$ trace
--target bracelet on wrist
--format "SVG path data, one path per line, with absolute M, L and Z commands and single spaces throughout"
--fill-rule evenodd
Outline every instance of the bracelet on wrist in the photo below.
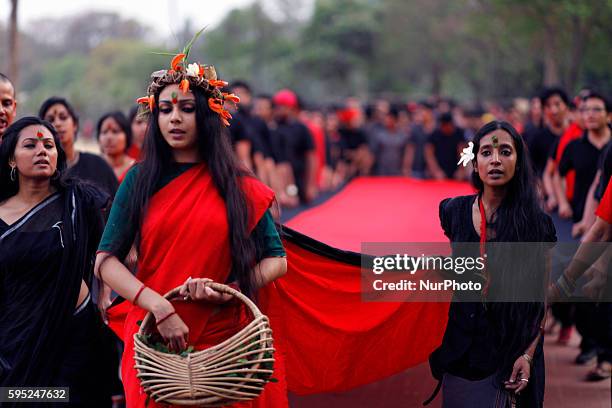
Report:
M 157 326 L 162 323 L 170 317 L 176 314 L 176 311 L 172 311 L 172 312 L 168 314 L 164 317 L 156 321 L 156 324 Z
M 562 295 L 566 298 L 567 298 L 571 297 L 575 288 L 575 283 L 573 282 L 564 275 L 561 275 L 557 281 L 556 280 L 555 285 L 559 291 L 561 295 Z
M 531 366 L 533 362 L 533 358 L 527 353 L 524 353 L 521 357 L 523 357 Z
M 137 306 L 137 303 L 140 296 L 146 287 L 145 283 L 144 285 L 143 283 L 142 285 L 136 294 L 132 302 L 133 305 Z

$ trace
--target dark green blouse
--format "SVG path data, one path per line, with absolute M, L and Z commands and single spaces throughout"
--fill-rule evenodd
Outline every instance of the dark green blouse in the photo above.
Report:
M 114 242 L 122 242 L 124 237 L 132 238 L 127 241 L 132 242 L 135 236 L 136 231 L 136 227 L 129 224 L 127 210 L 130 197 L 137 176 L 138 166 L 135 166 L 128 171 L 116 194 L 105 230 L 98 248 L 99 251 L 112 251 Z M 271 213 L 267 210 L 256 226 L 253 233 L 260 241 L 258 247 L 262 248 L 262 254 L 261 259 L 272 257 L 282 257 L 286 256 L 281 240 L 275 226 Z M 157 190 L 162 188 L 183 173 L 195 165 L 192 163 L 177 163 L 172 165 L 168 171 L 163 174 Z

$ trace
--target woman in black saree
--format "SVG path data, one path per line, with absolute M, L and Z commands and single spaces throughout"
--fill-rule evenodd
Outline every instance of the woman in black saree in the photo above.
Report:
M 545 307 L 544 300 L 550 250 L 556 241 L 556 232 L 551 218 L 541 209 L 536 190 L 536 184 L 523 140 L 516 130 L 507 122 L 493 121 L 483 126 L 470 143 L 474 150 L 464 149 L 461 162 L 471 162 L 475 168 L 471 179 L 479 194 L 444 199 L 440 204 L 440 220 L 446 236 L 451 240 L 454 256 L 461 251 L 473 257 L 486 255 L 486 267 L 480 277 L 483 291 L 476 294 L 455 293 L 449 311 L 449 318 L 442 345 L 430 355 L 430 364 L 433 376 L 441 382 L 444 408 L 470 408 L 543 407 L 545 381 L 542 331 Z
M 58 136 L 51 124 L 36 117 L 24 117 L 7 129 L 0 150 L 0 386 L 14 386 L 69 387 L 70 403 L 91 406 L 110 405 L 110 392 L 104 378 L 113 378 L 104 368 L 111 352 L 103 341 L 103 325 L 89 294 L 91 285 L 93 260 L 103 226 L 100 209 L 108 204 L 108 196 L 92 186 L 65 179 L 66 157 L 60 145 Z

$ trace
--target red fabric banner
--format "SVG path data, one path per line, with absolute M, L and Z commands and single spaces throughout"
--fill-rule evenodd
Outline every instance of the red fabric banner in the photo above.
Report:
M 288 390 L 300 395 L 346 390 L 381 379 L 426 361 L 429 355 L 441 342 L 447 322 L 448 303 L 419 303 L 407 302 L 397 303 L 361 302 L 360 267 L 331 259 L 317 254 L 285 240 L 289 272 L 272 287 L 265 289 L 264 309 L 270 318 L 276 339 L 281 339 L 285 350 Z

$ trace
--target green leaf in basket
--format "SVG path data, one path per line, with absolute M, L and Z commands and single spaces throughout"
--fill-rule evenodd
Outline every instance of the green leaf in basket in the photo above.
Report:
M 170 353 L 170 351 L 167 345 L 165 344 L 160 342 L 156 342 L 153 346 L 154 349 L 161 352 L 166 353 Z

